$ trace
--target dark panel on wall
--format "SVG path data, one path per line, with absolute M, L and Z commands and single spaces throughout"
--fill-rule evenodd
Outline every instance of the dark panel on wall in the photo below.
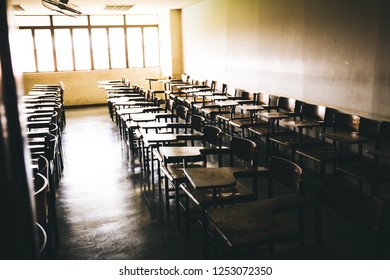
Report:
M 0 238 L 0 259 L 32 259 L 37 258 L 37 249 L 34 218 L 32 208 L 32 192 L 30 189 L 30 183 L 26 172 L 24 154 L 24 143 L 19 122 L 16 85 L 13 73 L 11 59 L 9 43 L 6 1 L 0 1 L 0 61 L 1 65 L 0 76 L 0 160 L 0 219 L 1 223 Z
M 390 1 L 386 0 L 382 0 L 380 8 L 380 12 L 377 42 L 377 45 L 375 61 L 375 85 L 373 89 L 373 104 L 372 111 L 375 112 L 378 117 L 385 117 L 390 120 Z
M 313 1 L 307 0 L 305 4 L 305 41 L 303 53 L 305 82 L 305 94 L 313 95 L 312 98 L 332 105 L 360 110 L 367 112 L 371 106 L 366 106 L 372 102 L 371 95 L 373 80 L 374 64 L 378 21 L 377 17 L 379 6 L 379 1 L 353 0 L 327 0 Z

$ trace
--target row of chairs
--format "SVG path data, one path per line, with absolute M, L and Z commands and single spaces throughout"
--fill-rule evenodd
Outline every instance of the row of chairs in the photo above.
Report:
M 30 168 L 32 169 L 32 174 L 34 183 L 35 205 L 35 215 L 40 247 L 40 256 L 44 259 L 49 259 L 54 257 L 56 249 L 58 245 L 58 235 L 56 205 L 56 191 L 62 176 L 64 165 L 63 159 L 62 138 L 62 132 L 66 124 L 66 119 L 63 101 L 64 91 L 64 85 L 60 83 L 57 85 L 34 85 L 28 95 L 22 97 L 23 112 L 27 129 L 26 134 L 27 145 L 29 149 L 31 158 Z
M 178 98 L 188 88 L 194 93 L 198 89 L 207 90 L 207 87 L 192 87 L 186 82 L 181 87 L 178 83 L 170 88 L 178 87 L 180 95 L 167 95 L 165 108 L 174 116 L 181 111 L 180 126 L 176 126 L 176 135 L 172 137 L 175 124 L 172 120 L 157 120 L 155 115 L 149 122 L 136 121 L 136 114 L 129 114 L 126 134 L 135 134 L 143 164 L 142 170 L 152 178 L 158 176 L 158 186 L 164 180 L 165 201 L 167 211 L 174 204 L 178 228 L 183 215 L 186 222 L 186 233 L 193 232 L 189 227 L 192 217 L 202 225 L 202 238 L 206 255 L 208 241 L 213 240 L 215 257 L 219 257 L 217 247 L 221 239 L 232 251 L 234 257 L 239 257 L 246 247 L 250 252 L 250 257 L 281 258 L 304 258 L 308 256 L 303 249 L 305 241 L 305 217 L 308 208 L 315 208 L 316 238 L 312 258 L 345 258 L 346 256 L 334 255 L 322 246 L 322 216 L 329 206 L 341 214 L 351 218 L 378 235 L 376 246 L 368 246 L 376 249 L 373 258 L 383 258 L 383 228 L 382 222 L 383 202 L 371 194 L 339 178 L 330 178 L 325 171 L 324 164 L 328 162 L 335 163 L 334 171 L 353 154 L 354 163 L 361 163 L 356 158 L 366 157 L 361 148 L 344 150 L 341 144 L 366 143 L 359 138 L 382 135 L 386 137 L 387 122 L 380 122 L 328 108 L 294 100 L 289 98 L 258 94 L 251 98 L 235 99 L 228 113 L 219 114 L 222 107 L 211 100 L 208 108 L 190 107 L 196 104 Z M 320 161 L 319 192 L 314 194 L 305 191 L 306 184 L 302 184 L 303 167 L 313 156 L 308 153 L 315 152 L 323 156 L 332 154 L 333 160 Z M 273 245 L 292 240 L 298 241 L 299 250 L 290 255 L 275 254 Z M 266 190 L 267 196 L 260 196 L 256 188 L 264 184 L 263 177 L 267 177 Z M 297 230 L 290 226 L 292 209 L 297 213 Z M 293 193 L 287 196 L 278 196 L 278 189 L 284 186 Z M 375 156 L 386 154 L 375 143 L 372 152 Z M 259 166 L 259 150 L 266 155 L 265 166 Z M 355 137 L 347 143 L 335 137 L 336 132 L 343 137 Z M 203 110 L 217 109 L 211 118 Z M 224 182 L 224 187 L 211 187 L 220 181 Z M 154 134 L 161 134 L 157 142 L 152 141 Z M 259 254 L 255 248 L 267 249 Z M 260 149 L 260 140 L 266 144 Z M 214 176 L 207 179 L 207 172 Z M 282 148 L 290 153 L 281 153 Z M 233 167 L 234 163 L 239 163 L 239 167 Z M 129 145 L 131 152 L 135 146 Z

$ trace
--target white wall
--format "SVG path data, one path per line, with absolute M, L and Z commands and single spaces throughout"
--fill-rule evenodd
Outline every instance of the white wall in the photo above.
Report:
M 125 76 L 130 79 L 132 84 L 136 84 L 146 89 L 149 89 L 149 82 L 145 78 L 161 78 L 161 68 L 132 68 L 130 69 L 106 70 L 63 72 L 41 73 L 25 73 L 23 76 L 23 84 L 26 94 L 34 84 L 56 84 L 62 80 L 65 86 L 64 106 L 73 106 L 97 104 L 102 104 L 107 103 L 105 92 L 104 90 L 98 88 L 97 82 L 101 80 L 117 80 Z M 152 87 L 162 87 L 157 83 L 153 83 Z
M 389 93 L 390 75 L 389 66 L 390 46 L 389 42 L 390 32 L 389 26 L 390 6 L 386 0 L 315 0 L 208 0 L 182 10 L 182 15 L 184 71 L 194 77 L 202 77 L 222 81 L 231 86 L 242 88 L 251 91 L 260 91 L 292 97 L 306 101 L 353 111 L 361 115 L 390 117 L 390 100 Z

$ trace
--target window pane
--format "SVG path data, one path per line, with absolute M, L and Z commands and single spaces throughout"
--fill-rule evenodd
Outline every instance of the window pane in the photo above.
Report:
M 154 24 L 158 24 L 158 16 L 156 15 L 126 15 L 126 24 L 129 25 L 133 25 Z
M 110 52 L 111 62 L 111 68 L 126 68 L 125 46 L 124 32 L 124 28 L 110 28 L 109 31 Z
M 34 47 L 33 43 L 32 32 L 29 28 L 25 30 L 19 30 L 18 32 L 17 41 L 15 41 L 15 45 L 12 46 L 12 50 L 16 50 L 18 52 L 15 56 L 18 64 L 18 68 L 23 72 L 36 72 L 35 58 L 34 55 Z
M 91 16 L 90 19 L 91 25 L 97 26 L 98 25 L 102 26 L 103 25 L 123 25 L 124 23 L 123 16 L 119 15 L 114 15 L 116 16 Z
M 128 27 L 127 32 L 128 53 L 129 65 L 131 67 L 143 67 L 143 56 L 142 35 L 141 28 L 129 28 Z
M 15 16 L 14 18 L 17 25 L 20 26 L 35 26 L 33 27 L 40 26 L 50 26 L 50 17 L 48 16 Z
M 58 71 L 74 70 L 73 69 L 72 46 L 71 42 L 70 29 L 56 29 L 55 32 L 55 44 L 57 63 L 57 67 Z
M 86 29 L 74 29 L 73 32 L 74 56 L 75 54 L 75 64 L 76 70 L 90 70 L 91 68 L 90 51 L 88 30 Z
M 36 30 L 35 33 L 35 40 L 38 65 L 38 71 L 54 71 L 54 64 L 53 53 L 52 40 L 50 30 L 43 29 L 41 30 Z
M 75 17 L 65 16 L 53 16 L 53 25 L 56 26 L 77 26 L 88 25 L 88 17 L 86 16 L 79 16 Z
M 108 47 L 108 43 L 107 32 L 105 28 L 95 28 L 93 29 L 92 30 L 92 47 L 94 64 L 94 68 L 97 69 L 109 69 Z
M 158 31 L 157 27 L 152 27 L 148 28 L 144 28 L 144 47 L 145 63 L 145 67 L 155 67 L 159 66 L 159 44 Z

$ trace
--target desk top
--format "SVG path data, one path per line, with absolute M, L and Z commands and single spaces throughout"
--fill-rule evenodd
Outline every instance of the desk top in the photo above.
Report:
M 287 114 L 279 112 L 262 112 L 264 113 L 259 113 L 258 116 L 261 117 L 267 118 L 270 119 L 279 119 L 288 118 L 289 116 Z
M 368 138 L 360 136 L 359 135 L 357 132 L 330 132 L 328 133 L 324 133 L 320 135 L 323 136 L 323 137 L 334 140 L 344 143 L 350 144 L 357 143 L 366 143 L 370 141 Z
M 216 101 L 215 104 L 221 107 L 236 106 L 239 104 L 237 101 L 229 100 L 225 101 Z
M 367 151 L 367 154 L 375 156 L 386 159 L 390 159 L 390 151 L 374 150 L 371 150 Z
M 195 189 L 211 189 L 220 188 L 231 187 L 235 186 L 237 182 L 234 176 L 234 171 L 238 171 L 237 172 L 245 170 L 245 168 L 239 167 L 235 168 L 229 167 L 221 167 L 217 168 L 188 168 L 184 169 L 184 173 L 191 184 Z
M 260 105 L 240 105 L 235 108 L 237 109 L 249 111 L 259 111 L 264 110 L 264 107 Z
M 177 139 L 178 134 L 168 133 L 158 133 L 160 134 L 152 133 L 147 133 L 143 135 L 143 138 L 149 143 L 155 144 L 158 143 L 165 142 L 169 142 L 176 141 Z
M 134 113 L 136 114 L 130 114 L 130 117 L 132 121 L 137 122 L 143 122 L 152 121 L 156 120 L 156 114 L 152 113 L 138 113 L 140 114 Z
M 205 148 L 202 146 L 176 146 L 178 147 L 170 146 L 166 146 L 164 147 L 160 147 L 159 150 L 161 155 L 168 160 L 170 160 L 180 158 L 184 159 L 186 157 L 192 157 L 201 155 L 200 151 Z
M 284 121 L 282 124 L 289 127 L 302 128 L 311 128 L 319 126 L 321 126 L 322 125 L 318 122 L 309 120 L 303 121 L 296 121 L 290 120 L 292 121 Z

